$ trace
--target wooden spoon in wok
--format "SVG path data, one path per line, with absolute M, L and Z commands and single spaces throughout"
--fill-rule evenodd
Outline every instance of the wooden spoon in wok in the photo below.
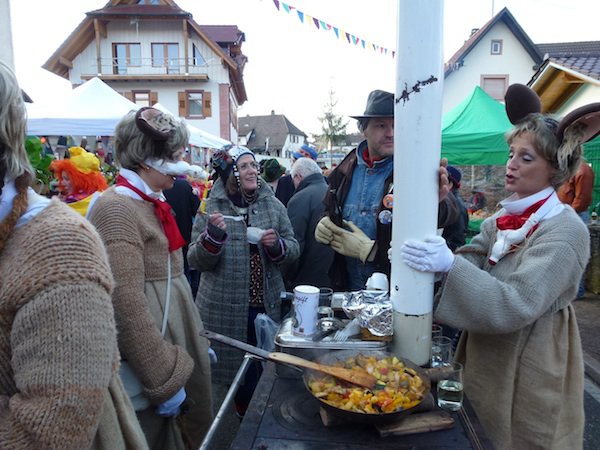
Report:
M 226 336 L 206 330 L 203 330 L 200 334 L 212 340 L 231 346 L 274 362 L 309 369 L 330 375 L 347 382 L 370 389 L 374 388 L 376 382 L 376 378 L 367 372 L 359 368 L 355 369 L 349 369 L 334 366 L 324 365 L 282 352 L 269 352 L 259 348 Z

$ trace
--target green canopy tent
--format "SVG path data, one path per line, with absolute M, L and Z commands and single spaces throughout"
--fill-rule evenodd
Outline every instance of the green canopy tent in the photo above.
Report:
M 508 148 L 504 135 L 512 126 L 506 114 L 504 105 L 491 97 L 477 85 L 468 97 L 453 109 L 444 115 L 442 123 L 442 143 L 441 156 L 448 159 L 450 165 L 505 165 L 508 154 Z

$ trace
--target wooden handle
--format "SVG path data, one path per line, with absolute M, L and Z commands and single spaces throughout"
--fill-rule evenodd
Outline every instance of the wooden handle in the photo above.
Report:
M 314 370 L 318 370 L 321 365 L 311 361 L 290 354 L 279 352 L 273 352 L 269 353 L 269 359 L 270 359 L 276 362 L 284 363 L 302 367 Z

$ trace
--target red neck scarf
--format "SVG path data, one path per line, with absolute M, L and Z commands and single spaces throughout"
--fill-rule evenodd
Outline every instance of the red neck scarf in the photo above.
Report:
M 123 186 L 128 188 L 140 196 L 144 200 L 154 204 L 154 211 L 162 226 L 164 234 L 165 234 L 168 240 L 169 250 L 171 252 L 183 247 L 186 243 L 182 236 L 175 220 L 171 206 L 167 202 L 154 198 L 150 197 L 134 186 L 125 178 L 119 174 L 116 181 L 116 186 Z
M 550 196 L 539 201 L 535 203 L 529 207 L 521 214 L 512 214 L 501 216 L 496 219 L 496 225 L 498 230 L 507 230 L 505 229 L 513 230 L 521 228 L 532 214 L 539 210 L 540 207 L 547 201 Z M 537 225 L 532 228 L 528 234 L 528 237 L 536 229 L 538 225 Z

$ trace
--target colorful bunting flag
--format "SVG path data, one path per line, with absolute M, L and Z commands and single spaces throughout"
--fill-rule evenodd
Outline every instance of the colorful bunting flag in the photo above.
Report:
M 336 39 L 345 38 L 349 44 L 352 44 L 356 46 L 360 43 L 363 49 L 372 48 L 375 52 L 388 56 L 388 49 L 370 42 L 364 39 L 344 31 L 340 28 L 332 25 L 324 21 L 309 15 L 299 10 L 294 6 L 288 4 L 277 0 L 273 0 L 274 4 L 278 11 L 281 11 L 280 6 L 288 13 L 293 10 L 296 10 L 297 15 L 301 23 L 313 23 L 318 30 L 328 31 L 333 30 Z M 395 51 L 391 50 L 389 53 L 395 58 Z

